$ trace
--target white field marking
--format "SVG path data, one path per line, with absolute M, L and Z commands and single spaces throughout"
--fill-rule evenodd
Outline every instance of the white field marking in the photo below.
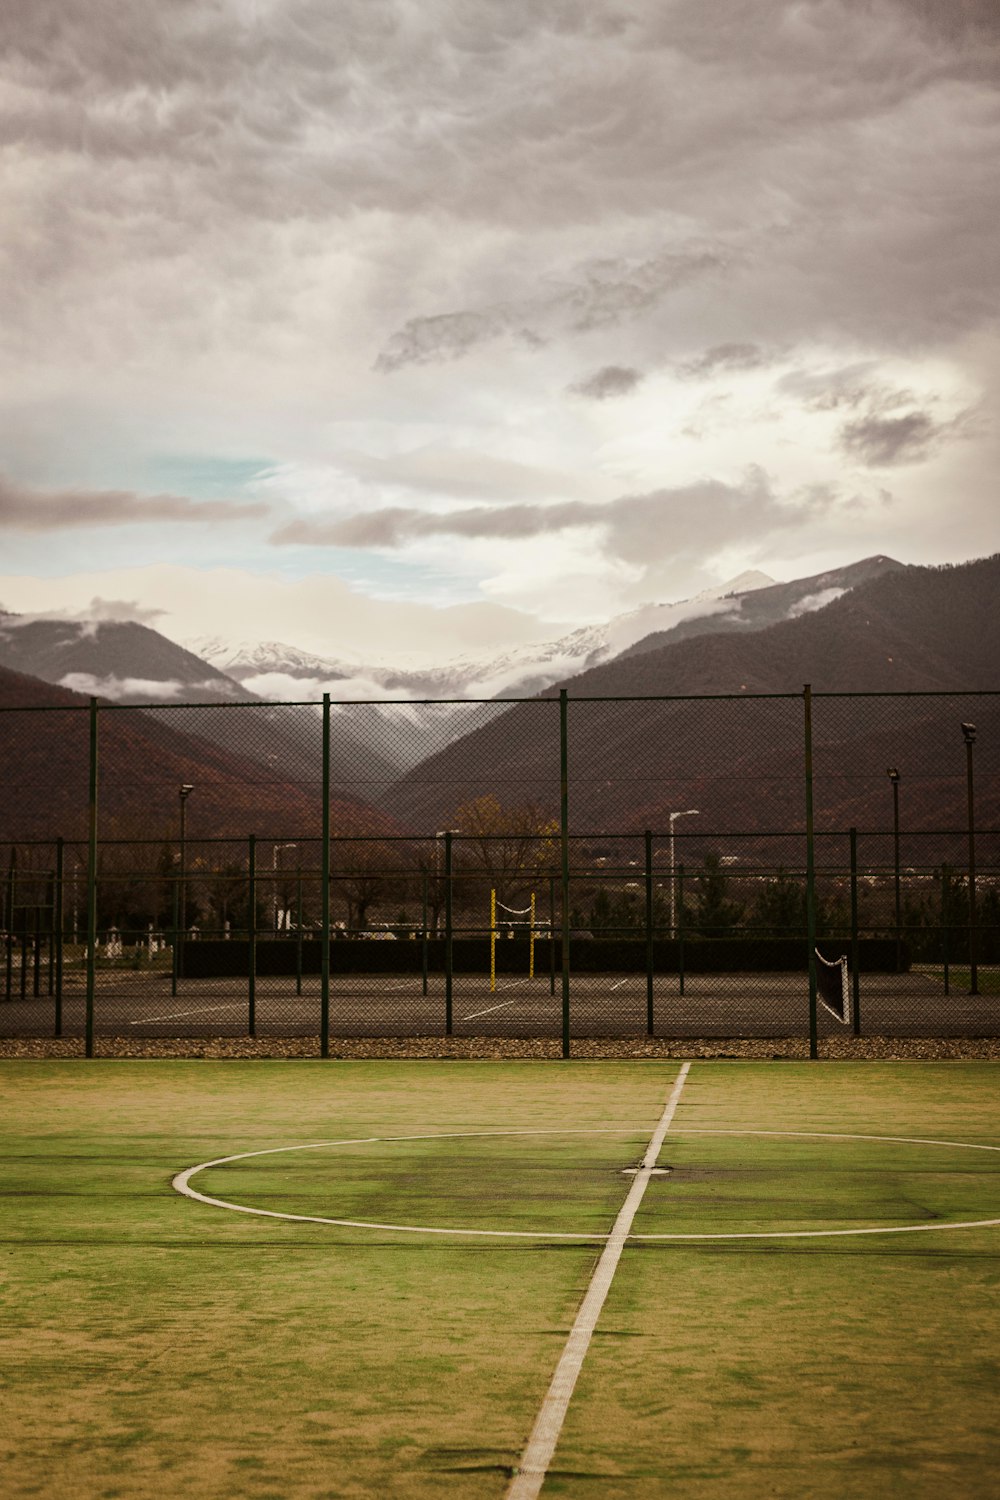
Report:
M 626 985 L 629 981 L 626 979 L 621 979 L 609 987 L 612 992 Z
M 516 1472 L 507 1491 L 506 1500 L 535 1500 L 540 1491 L 554 1453 L 572 1394 L 595 1327 L 606 1299 L 633 1221 L 649 1181 L 664 1139 L 678 1104 L 691 1064 L 686 1061 L 680 1069 L 659 1121 L 600 1258 L 557 1365 Z
M 212 1006 L 154 1016 L 147 1016 L 128 1022 L 129 1025 L 137 1025 L 196 1015 L 206 1015 L 225 1010 L 230 1010 L 239 1002 L 234 1001 L 230 1004 L 220 1004 Z
M 474 1019 L 512 1005 L 518 1002 L 515 998 L 505 1002 L 499 1003 L 486 1009 L 461 1017 L 462 1020 Z
M 190 1167 L 175 1175 L 171 1185 L 179 1193 L 208 1205 L 246 1214 L 302 1222 L 327 1224 L 342 1227 L 398 1231 L 406 1233 L 497 1238 L 552 1239 L 593 1242 L 606 1240 L 608 1236 L 602 1232 L 509 1231 L 409 1225 L 343 1219 L 297 1214 L 251 1207 L 205 1195 L 190 1186 L 190 1178 L 203 1170 L 250 1158 L 303 1150 L 313 1150 L 339 1146 L 372 1144 L 418 1140 L 441 1140 L 491 1137 L 569 1135 L 635 1135 L 631 1127 L 568 1129 L 551 1128 L 502 1130 L 469 1132 L 436 1132 L 395 1136 L 340 1139 L 234 1154 Z
M 607 1241 L 608 1235 L 598 1232 L 515 1231 L 409 1225 L 305 1215 L 255 1208 L 202 1194 L 190 1186 L 190 1178 L 203 1170 L 250 1158 L 340 1146 L 415 1140 L 439 1140 L 518 1136 L 571 1135 L 635 1135 L 629 1127 L 602 1127 L 566 1130 L 549 1128 L 417 1134 L 332 1140 L 240 1153 L 195 1165 L 175 1175 L 171 1184 L 177 1192 L 210 1206 L 251 1215 L 336 1226 L 420 1234 L 542 1240 Z M 631 1234 L 628 1238 L 638 1241 L 720 1241 L 742 1239 L 797 1239 L 922 1232 L 1000 1226 L 1000 1217 L 973 1221 L 950 1221 L 911 1225 L 824 1230 L 693 1233 Z M 683 1127 L 672 1132 L 674 1136 L 708 1135 L 785 1137 L 795 1139 L 854 1140 L 1000 1152 L 1000 1146 L 935 1139 L 856 1134 Z

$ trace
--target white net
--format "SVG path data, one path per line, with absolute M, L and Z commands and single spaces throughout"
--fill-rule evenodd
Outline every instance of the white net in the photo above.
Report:
M 850 1019 L 850 993 L 848 960 L 845 955 L 833 960 L 826 960 L 817 948 L 815 952 L 817 962 L 817 998 L 824 1008 L 842 1024 L 848 1024 Z

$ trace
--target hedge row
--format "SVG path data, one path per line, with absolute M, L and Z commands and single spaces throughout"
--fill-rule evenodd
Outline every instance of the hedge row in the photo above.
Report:
M 687 973 L 804 972 L 808 961 L 805 940 L 794 938 L 689 939 L 683 943 L 683 966 Z M 419 974 L 423 968 L 423 944 L 419 941 L 379 941 L 340 939 L 330 944 L 330 965 L 332 974 Z M 571 941 L 570 967 L 574 973 L 641 973 L 646 971 L 647 949 L 643 941 L 581 938 Z M 235 977 L 248 975 L 249 944 L 244 940 L 199 940 L 184 944 L 183 973 L 190 978 Z M 260 977 L 296 975 L 300 945 L 293 939 L 263 939 L 255 945 L 255 970 Z M 455 974 L 488 974 L 490 966 L 489 938 L 455 938 L 452 945 L 452 964 Z M 858 944 L 860 972 L 897 972 L 897 946 L 893 939 L 861 939 Z M 496 969 L 501 974 L 528 974 L 528 941 L 517 938 L 496 943 Z M 678 973 L 682 946 L 675 940 L 656 940 L 651 947 L 654 972 Z M 301 940 L 301 973 L 318 976 L 321 969 L 321 942 L 317 939 Z M 427 942 L 427 962 L 430 973 L 442 973 L 445 968 L 445 940 L 433 939 Z M 552 959 L 549 941 L 540 939 L 535 945 L 535 974 L 547 973 Z M 828 961 L 850 953 L 849 943 L 821 940 L 819 950 Z M 910 969 L 909 954 L 904 943 L 899 953 L 899 972 Z M 556 968 L 561 971 L 561 941 L 554 942 Z

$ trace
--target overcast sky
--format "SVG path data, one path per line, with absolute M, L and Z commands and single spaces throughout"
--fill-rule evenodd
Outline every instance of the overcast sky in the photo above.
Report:
M 785 579 L 881 552 L 908 562 L 956 561 L 998 550 L 1000 4 L 989 0 L 162 0 L 12 0 L 0 12 L 0 604 L 19 611 L 96 609 L 146 619 L 177 639 L 204 633 L 288 641 L 329 655 L 407 659 L 503 648 L 656 601 L 678 600 L 751 567 Z

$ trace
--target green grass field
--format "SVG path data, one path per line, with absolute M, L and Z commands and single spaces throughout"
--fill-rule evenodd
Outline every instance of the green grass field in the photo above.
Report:
M 1000 970 L 995 966 L 980 965 L 977 969 L 977 992 L 982 995 L 1000 995 Z M 949 982 L 952 989 L 959 993 L 968 993 L 971 981 L 971 970 L 967 965 L 950 968 L 949 975 Z M 943 967 L 932 965 L 914 965 L 915 970 L 923 973 L 944 985 L 945 972 Z
M 610 1229 L 679 1071 L 676 1063 L 188 1062 L 0 1063 L 5 1106 L 0 1453 L 5 1495 L 272 1500 L 383 1496 L 503 1497 Z M 650 1180 L 583 1366 L 542 1494 L 644 1500 L 678 1492 L 697 1500 L 745 1497 L 984 1497 L 1000 1491 L 998 1314 L 1000 1226 L 851 1235 L 834 1232 L 1000 1219 L 1000 1150 L 1000 1128 L 996 1068 L 987 1063 L 741 1063 L 693 1062 L 659 1159 L 670 1170 Z M 251 1209 L 375 1227 L 228 1211 L 180 1195 L 171 1181 L 182 1169 L 230 1155 L 241 1158 L 194 1175 L 192 1189 Z

